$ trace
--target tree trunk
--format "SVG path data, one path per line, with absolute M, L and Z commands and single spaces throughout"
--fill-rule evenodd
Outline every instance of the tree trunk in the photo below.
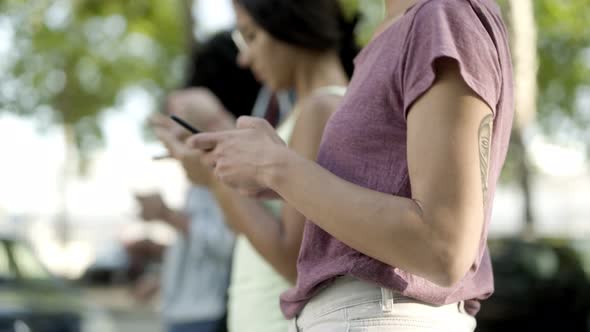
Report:
M 522 236 L 527 239 L 531 239 L 534 238 L 534 216 L 533 207 L 532 176 L 532 170 L 528 156 L 526 141 L 523 130 L 517 127 L 512 133 L 511 148 L 515 150 L 514 156 L 516 156 L 517 168 L 516 174 L 517 176 L 517 183 L 520 188 L 523 199 L 523 213 L 524 223 L 522 231 Z
M 524 200 L 523 210 L 525 221 L 523 232 L 524 237 L 531 237 L 534 233 L 533 192 L 531 187 L 532 181 L 532 171 L 528 158 L 527 133 L 530 129 L 530 125 L 535 118 L 537 97 L 537 72 L 538 68 L 537 49 L 537 32 L 534 14 L 534 0 L 509 0 L 511 36 L 515 78 L 515 101 L 516 111 L 514 137 L 513 143 L 518 150 L 518 157 L 520 185 Z
M 61 173 L 58 180 L 58 193 L 60 201 L 59 206 L 59 210 L 56 222 L 56 229 L 57 237 L 62 245 L 64 246 L 69 242 L 71 230 L 70 229 L 69 215 L 67 207 L 67 191 L 71 179 L 77 176 L 78 164 L 78 152 L 75 141 L 76 139 L 73 125 L 67 124 L 63 124 L 64 142 L 64 158 Z
M 194 34 L 195 32 L 197 22 L 195 20 L 193 13 L 193 8 L 198 0 L 181 0 L 182 4 L 181 8 L 182 8 L 185 20 L 186 32 L 186 43 L 185 47 L 186 47 L 187 54 L 191 54 L 194 50 L 196 46 L 196 39 Z

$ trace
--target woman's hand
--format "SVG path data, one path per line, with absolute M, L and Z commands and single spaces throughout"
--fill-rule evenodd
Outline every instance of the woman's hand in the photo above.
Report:
M 277 199 L 282 200 L 282 198 L 278 193 L 271 189 L 268 189 L 268 188 L 261 191 L 257 192 L 253 195 L 250 195 L 254 198 L 261 200 L 273 200 Z
M 179 160 L 188 178 L 193 184 L 198 185 L 207 186 L 207 187 L 211 186 L 214 181 L 214 178 L 212 170 L 204 165 L 201 161 L 202 152 L 194 149 L 190 149 L 186 147 L 180 155 Z
M 154 126 L 154 131 L 159 140 L 163 143 L 171 156 L 179 161 L 184 169 L 187 176 L 193 184 L 200 185 L 209 186 L 213 179 L 213 175 L 211 169 L 207 167 L 201 162 L 202 152 L 201 150 L 193 149 L 189 148 L 181 138 L 174 134 L 174 132 L 162 126 Z
M 166 215 L 169 213 L 170 209 L 164 201 L 159 193 L 152 194 L 144 195 L 137 194 L 135 195 L 136 199 L 140 206 L 141 210 L 140 214 L 141 218 L 145 221 L 164 220 Z
M 192 125 L 201 130 L 206 131 L 212 131 L 225 130 L 234 128 L 235 118 L 231 113 L 226 110 L 220 100 L 209 89 L 199 87 L 176 90 L 167 97 L 166 108 L 168 114 L 175 114 L 189 121 Z
M 240 117 L 237 122 L 237 129 L 227 131 L 194 135 L 188 141 L 189 146 L 202 151 L 201 159 L 203 163 L 214 169 L 214 174 L 220 181 L 244 194 L 255 196 L 263 192 L 268 192 L 269 179 L 272 175 L 272 170 L 281 165 L 283 152 L 288 150 L 285 144 L 268 122 L 259 118 L 247 117 Z

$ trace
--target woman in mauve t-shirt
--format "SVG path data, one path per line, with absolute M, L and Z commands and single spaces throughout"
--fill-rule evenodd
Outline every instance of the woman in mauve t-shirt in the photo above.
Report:
M 301 157 L 286 147 L 267 123 L 260 119 L 240 118 L 237 130 L 196 135 L 188 141 L 191 146 L 205 151 L 203 160 L 214 168 L 218 179 L 251 195 L 274 192 L 307 217 L 298 263 L 297 285 L 281 296 L 281 309 L 292 322 L 292 331 L 473 331 L 479 303 L 493 292 L 492 268 L 486 242 L 495 189 L 507 151 L 513 116 L 512 70 L 506 30 L 498 7 L 493 0 L 391 0 L 387 2 L 388 21 L 355 60 L 355 71 L 341 106 L 330 119 L 323 136 L 317 163 Z

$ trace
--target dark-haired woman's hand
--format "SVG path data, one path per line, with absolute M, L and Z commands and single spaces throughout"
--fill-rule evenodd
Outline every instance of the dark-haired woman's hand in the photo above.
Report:
M 168 114 L 174 114 L 183 117 L 188 112 L 190 112 L 190 123 L 201 130 L 206 131 L 216 131 L 234 128 L 235 117 L 225 109 L 218 97 L 209 90 L 201 87 L 191 87 L 193 88 L 181 89 L 172 92 L 167 98 L 166 109 Z
M 244 194 L 251 196 L 256 196 L 261 193 L 268 192 L 268 185 L 273 169 L 281 166 L 283 152 L 288 150 L 285 144 L 269 123 L 262 119 L 250 117 L 240 117 L 237 123 L 237 129 L 228 131 L 198 134 L 190 138 L 188 142 L 189 146 L 203 151 L 202 162 L 214 169 L 214 174 L 220 181 Z
M 184 170 L 187 177 L 193 184 L 197 185 L 210 186 L 213 176 L 213 175 L 210 169 L 201 163 L 201 156 L 202 152 L 199 150 L 189 148 L 182 139 L 174 135 L 173 131 L 162 128 L 156 128 L 155 131 L 156 135 L 166 148 L 171 156 L 172 157 L 180 162 Z

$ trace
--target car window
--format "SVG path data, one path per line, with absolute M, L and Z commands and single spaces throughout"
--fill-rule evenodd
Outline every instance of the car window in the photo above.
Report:
M 14 279 L 15 275 L 14 271 L 11 265 L 6 246 L 4 242 L 0 242 L 0 281 L 5 280 Z
M 34 254 L 34 252 L 27 246 L 25 244 L 16 242 L 12 246 L 12 254 L 17 268 L 19 272 L 21 278 L 25 280 L 32 280 L 49 279 L 50 275 Z
M 590 277 L 590 243 L 587 239 L 584 239 L 580 240 L 575 240 L 571 241 L 571 244 L 573 248 L 580 256 L 580 258 L 582 262 L 583 270 L 584 268 L 586 274 Z

